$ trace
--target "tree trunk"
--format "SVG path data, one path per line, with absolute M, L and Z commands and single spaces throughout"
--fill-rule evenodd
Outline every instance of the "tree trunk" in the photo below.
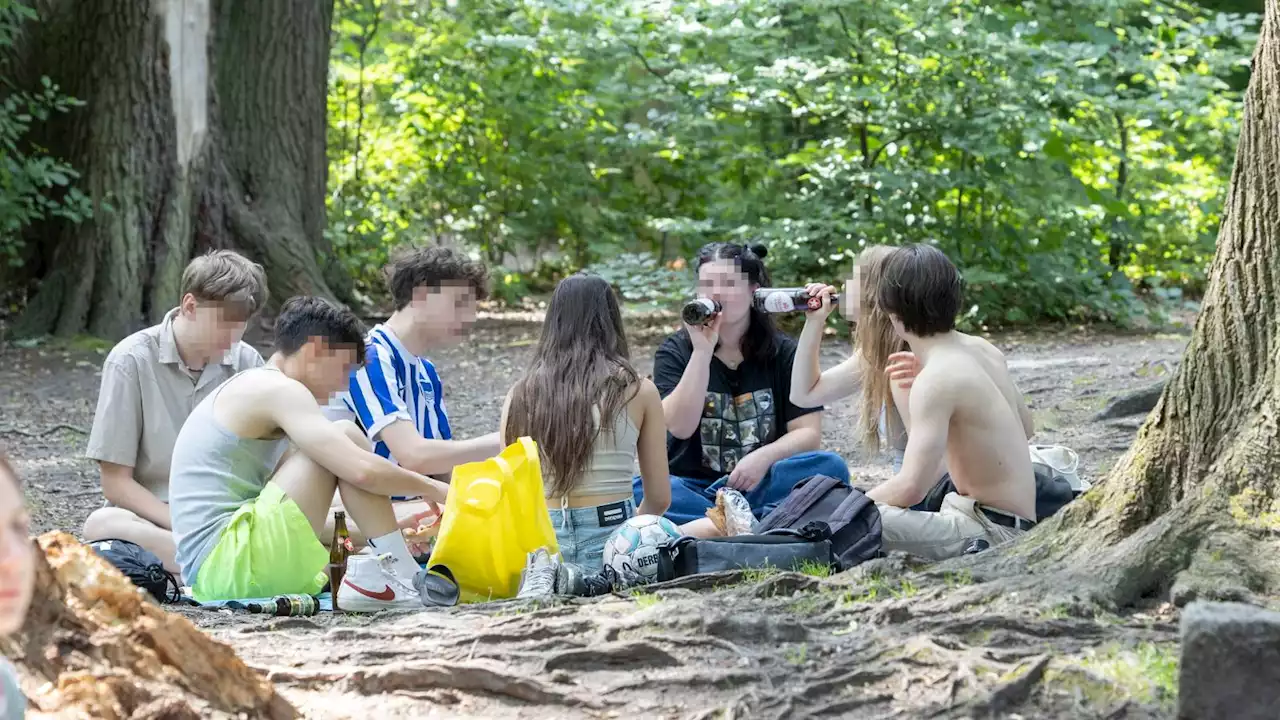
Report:
M 1280 315 L 1280 66 L 1280 0 L 1268 0 L 1257 46 L 1233 173 L 1207 292 L 1192 336 L 1181 363 L 1131 447 L 1102 483 L 1017 543 L 958 562 L 988 575 L 1017 577 L 1060 600 L 1114 608 L 1132 604 L 1144 597 L 1170 595 L 1177 605 L 1204 596 L 1235 600 L 1273 591 L 1277 587 L 1276 531 L 1280 529 L 1280 369 L 1277 359 Z
M 350 298 L 350 286 L 334 263 L 324 233 L 326 81 L 331 0 L 161 0 L 154 2 L 41 0 L 41 20 L 23 41 L 23 62 L 36 73 L 45 73 L 86 105 L 47 125 L 42 141 L 82 173 L 81 187 L 93 200 L 96 216 L 83 224 L 47 223 L 28 238 L 35 248 L 31 269 L 41 282 L 15 330 L 20 335 L 88 333 L 113 340 L 156 320 L 178 303 L 181 272 L 193 255 L 212 248 L 235 248 L 265 265 L 274 305 L 295 293 Z

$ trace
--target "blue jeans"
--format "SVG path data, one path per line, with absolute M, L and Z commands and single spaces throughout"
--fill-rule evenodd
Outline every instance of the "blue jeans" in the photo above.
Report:
M 815 475 L 825 475 L 849 483 L 848 465 L 838 454 L 824 451 L 814 451 L 799 454 L 782 460 L 774 464 L 754 490 L 744 494 L 757 519 L 763 518 L 787 497 L 798 483 Z M 672 490 L 671 504 L 664 516 L 678 525 L 704 517 L 706 510 L 714 506 L 717 489 L 727 485 L 727 476 L 714 481 L 672 475 L 670 479 Z M 633 477 L 633 493 L 637 506 L 643 501 L 643 487 L 641 477 Z
M 630 499 L 594 507 L 570 508 L 566 511 L 559 508 L 549 509 L 551 520 L 563 560 L 582 565 L 589 571 L 601 570 L 603 566 L 602 555 L 605 544 L 611 535 L 628 519 L 636 515 L 636 506 Z M 607 518 L 602 522 L 601 515 Z

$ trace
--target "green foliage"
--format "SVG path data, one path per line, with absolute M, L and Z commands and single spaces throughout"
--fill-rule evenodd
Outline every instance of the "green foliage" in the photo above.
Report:
M 586 268 L 614 285 L 625 302 L 647 302 L 655 305 L 671 303 L 689 295 L 694 285 L 692 273 L 663 266 L 650 253 L 621 253 Z
M 79 176 L 70 166 L 47 154 L 44 149 L 28 141 L 33 124 L 47 121 L 55 113 L 64 113 L 81 103 L 62 94 L 57 86 L 46 76 L 40 78 L 39 88 L 31 91 L 19 89 L 13 81 L 8 56 L 23 23 L 38 19 L 35 10 L 19 2 L 4 0 L 0 2 L 0 263 L 11 266 L 21 265 L 22 232 L 28 225 L 48 217 L 60 217 L 76 222 L 91 215 L 90 200 L 72 184 Z
M 1197 290 L 1205 281 L 1234 152 L 1239 111 L 1239 73 L 1246 68 L 1257 17 L 1220 13 L 1177 1 L 1099 0 L 1086 4 L 986 3 L 976 0 L 901 0 L 850 5 L 836 0 L 695 0 L 654 3 L 544 0 L 428 3 L 422 0 L 344 0 L 335 21 L 330 100 L 331 231 L 336 249 L 368 287 L 392 245 L 424 239 L 461 240 L 517 278 L 548 260 L 560 267 L 588 267 L 608 276 L 630 300 L 664 303 L 692 287 L 667 261 L 714 239 L 758 239 L 768 243 L 775 282 L 836 281 L 867 243 L 933 242 L 963 266 L 970 290 L 968 324 L 1023 323 L 1045 319 L 1123 322 L 1144 309 L 1139 299 L 1154 288 Z

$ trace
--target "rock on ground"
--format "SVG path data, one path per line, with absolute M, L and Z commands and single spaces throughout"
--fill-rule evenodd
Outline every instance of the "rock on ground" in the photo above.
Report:
M 1280 717 L 1280 613 L 1240 603 L 1195 602 L 1185 610 L 1180 627 L 1182 639 L 1178 717 L 1183 720 L 1212 720 L 1220 718 L 1235 720 L 1273 720 Z

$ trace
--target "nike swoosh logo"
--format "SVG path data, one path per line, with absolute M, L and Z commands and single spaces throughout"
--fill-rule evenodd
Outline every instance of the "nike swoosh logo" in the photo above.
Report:
M 388 585 L 384 586 L 384 590 L 377 592 L 373 592 L 360 587 L 352 583 L 348 579 L 344 581 L 346 585 L 351 587 L 361 594 L 373 599 L 383 601 L 392 601 L 396 599 L 395 593 Z

